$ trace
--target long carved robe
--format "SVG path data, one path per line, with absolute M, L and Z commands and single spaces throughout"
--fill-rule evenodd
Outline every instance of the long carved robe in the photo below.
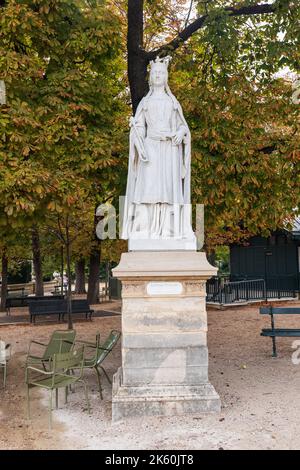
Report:
M 188 126 L 184 118 L 180 104 L 171 93 L 157 96 L 150 93 L 140 102 L 131 126 L 128 174 L 122 238 L 168 238 L 174 236 L 178 238 L 187 238 L 192 236 L 192 232 L 190 216 L 190 180 L 191 138 Z M 180 145 L 175 145 L 172 136 L 180 129 L 184 130 L 184 139 Z

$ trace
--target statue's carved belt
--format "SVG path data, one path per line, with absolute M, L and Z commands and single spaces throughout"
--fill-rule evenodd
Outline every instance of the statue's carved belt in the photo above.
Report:
M 156 131 L 148 130 L 147 137 L 148 138 L 153 140 L 160 141 L 172 140 L 173 134 L 172 136 L 171 131 L 167 132 Z

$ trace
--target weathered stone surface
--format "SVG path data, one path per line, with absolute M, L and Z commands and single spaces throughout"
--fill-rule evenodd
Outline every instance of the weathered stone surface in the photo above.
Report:
M 184 278 L 190 281 L 195 280 L 202 281 L 202 286 L 206 286 L 204 281 L 217 273 L 217 268 L 210 265 L 204 252 L 187 251 L 167 252 L 154 252 L 133 252 L 123 253 L 119 265 L 113 269 L 113 276 L 126 281 L 148 280 L 152 281 L 160 279 L 167 281 L 175 280 L 181 283 Z
M 136 398 L 124 400 L 120 400 L 114 399 L 112 407 L 112 421 L 115 422 L 130 418 L 148 416 L 169 416 L 191 414 L 196 415 L 206 413 L 220 413 L 220 401 L 218 397 L 219 396 L 209 397 L 208 398 L 201 396 L 202 390 L 199 390 L 199 397 L 190 397 L 192 398 L 183 397 L 176 399 L 167 396 L 162 399 L 156 399 L 150 400 L 146 398 L 138 400 Z
M 194 279 L 190 280 L 186 278 L 182 278 L 182 282 L 176 282 L 174 279 L 170 281 L 166 280 L 154 281 L 148 280 L 144 280 L 139 275 L 139 280 L 135 281 L 131 280 L 122 280 L 122 295 L 123 299 L 130 298 L 146 298 L 150 296 L 154 299 L 156 298 L 156 294 L 150 294 L 149 287 L 153 282 L 162 283 L 166 284 L 167 288 L 165 293 L 157 294 L 157 298 L 161 299 L 165 298 L 170 299 L 175 295 L 170 293 L 170 288 L 168 285 L 174 284 L 174 282 L 181 285 L 181 290 L 178 295 L 186 296 L 186 294 L 189 294 L 189 297 L 202 297 L 204 300 L 206 296 L 206 285 L 205 281 L 198 280 Z M 173 269 L 173 265 L 171 268 Z
M 137 348 L 123 349 L 123 353 L 122 362 L 123 368 L 129 367 L 140 368 L 144 368 L 146 363 L 150 367 L 180 367 L 184 368 L 188 366 L 208 365 L 208 352 L 206 347 L 190 347 L 176 348 L 172 347 L 168 348 L 163 346 L 159 348 Z
M 178 348 L 183 347 L 204 346 L 207 344 L 206 335 L 206 331 L 194 332 L 189 332 L 181 333 L 179 330 L 175 333 L 152 333 L 123 333 L 123 338 L 122 343 L 124 348 L 141 348 L 145 347 L 154 348 L 159 348 L 163 345 L 167 348 L 173 347 Z
M 127 367 L 123 369 L 123 381 L 124 385 L 157 384 L 183 384 L 194 385 L 204 383 L 208 381 L 208 369 L 207 365 L 201 366 L 169 367 L 145 368 L 131 368 Z
M 128 332 L 133 331 L 137 332 L 141 331 L 146 332 L 150 331 L 154 332 L 167 331 L 194 331 L 201 330 L 206 331 L 207 323 L 204 300 L 185 297 L 184 302 L 177 300 L 168 301 L 168 299 L 132 299 L 124 301 L 122 310 L 124 331 Z
M 161 385 L 125 386 L 122 382 L 122 373 L 120 368 L 114 378 L 113 389 L 112 414 L 112 420 L 115 422 L 133 417 L 150 416 L 171 416 L 176 415 L 191 414 L 195 415 L 205 413 L 211 413 L 220 412 L 220 399 L 213 386 L 209 383 L 205 383 L 196 386 L 190 385 Z
M 175 254 L 170 252 L 156 253 L 131 252 L 123 255 L 119 266 L 113 271 L 122 282 L 122 367 L 114 378 L 112 407 L 114 420 L 135 416 L 152 415 L 166 415 L 220 411 L 220 400 L 212 385 L 208 381 L 207 320 L 205 304 L 205 282 L 216 270 L 208 264 L 204 253 L 188 252 L 179 252 Z M 154 282 L 159 282 L 157 289 L 148 289 L 147 285 Z M 176 289 L 169 285 L 173 282 L 178 284 Z

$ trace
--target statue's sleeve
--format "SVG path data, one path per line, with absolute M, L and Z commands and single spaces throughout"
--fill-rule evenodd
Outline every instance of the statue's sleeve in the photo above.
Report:
M 140 102 L 137 108 L 134 118 L 136 127 L 138 131 L 140 136 L 143 138 L 145 138 L 146 134 L 146 124 L 144 108 L 144 97 Z
M 144 100 L 142 99 L 138 107 L 134 117 L 132 121 L 130 133 L 130 159 L 133 163 L 133 171 L 136 172 L 137 164 L 139 159 L 143 161 L 148 161 L 148 160 L 145 148 L 144 141 L 146 134 L 146 124 L 144 106 Z
M 183 129 L 185 132 L 186 135 L 189 131 L 186 123 L 183 119 L 183 113 L 182 108 L 179 102 L 177 102 L 177 106 L 176 121 L 176 127 L 177 131 Z
M 176 118 L 177 130 L 184 130 L 184 136 L 182 146 L 182 163 L 181 176 L 185 181 L 185 186 L 189 185 L 190 172 L 190 168 L 191 146 L 191 140 L 189 128 L 185 120 L 181 106 L 177 100 L 177 107 Z

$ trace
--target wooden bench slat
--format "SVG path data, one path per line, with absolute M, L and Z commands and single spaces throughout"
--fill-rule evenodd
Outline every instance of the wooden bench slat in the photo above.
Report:
M 261 332 L 261 336 L 266 336 L 272 338 L 273 348 L 273 357 L 277 357 L 276 346 L 276 337 L 300 337 L 300 329 L 288 328 L 275 328 L 275 323 L 274 319 L 275 315 L 292 315 L 296 314 L 300 315 L 300 307 L 262 307 L 258 310 L 260 314 L 269 314 L 271 321 L 271 328 L 264 328 Z
M 296 337 L 300 336 L 300 329 L 263 329 L 261 332 L 261 336 L 276 337 L 274 336 L 285 337 Z
M 273 315 L 280 314 L 300 314 L 300 308 L 298 307 L 261 307 L 260 310 L 260 314 L 275 314 Z

